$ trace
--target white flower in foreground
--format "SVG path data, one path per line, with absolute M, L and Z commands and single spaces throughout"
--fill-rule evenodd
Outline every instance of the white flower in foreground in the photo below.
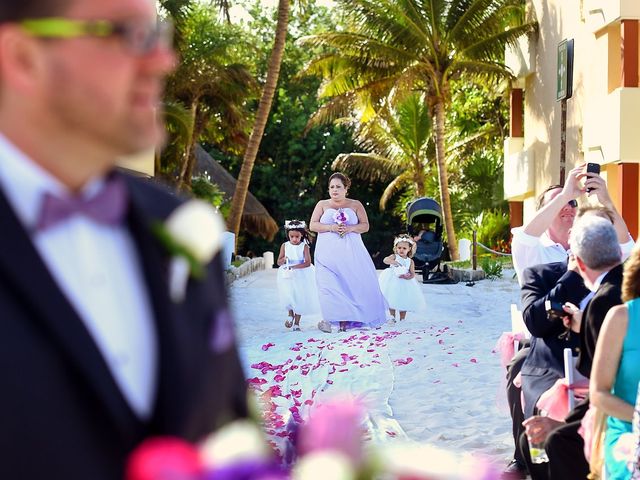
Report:
M 352 464 L 349 458 L 340 452 L 329 450 L 322 450 L 310 453 L 301 458 L 293 469 L 292 476 L 293 480 L 355 480 L 356 473 Z
M 219 467 L 240 461 L 250 459 L 268 459 L 271 455 L 271 453 L 260 428 L 252 422 L 245 420 L 240 420 L 232 423 L 224 427 L 217 432 L 209 436 L 205 441 L 200 450 L 203 463 L 206 465 Z
M 183 204 L 174 210 L 165 222 L 165 226 L 173 241 L 187 251 L 197 261 L 202 264 L 206 264 L 210 262 L 217 251 L 222 247 L 222 235 L 226 228 L 225 224 L 220 214 L 209 204 L 200 200 L 192 200 Z
M 386 447 L 379 450 L 379 456 L 378 461 L 384 472 L 399 477 L 403 476 L 421 478 L 432 478 L 452 480 L 480 480 L 492 478 L 497 478 L 490 464 L 485 459 L 466 454 L 459 454 L 430 446 L 417 444 L 401 444 Z

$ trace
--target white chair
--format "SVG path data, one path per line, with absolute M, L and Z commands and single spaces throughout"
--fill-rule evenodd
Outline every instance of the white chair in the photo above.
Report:
M 565 379 L 569 387 L 568 394 L 568 410 L 570 411 L 575 407 L 576 401 L 576 397 L 581 400 L 588 395 L 589 379 L 581 374 L 576 368 L 577 358 L 572 355 L 572 350 L 569 348 L 565 348 L 563 352 L 564 360 L 564 365 Z
M 511 306 L 511 333 L 515 335 L 520 333 L 525 338 L 530 338 L 531 335 L 526 326 L 524 322 L 522 312 L 519 310 L 517 305 L 512 303 Z M 520 340 L 514 338 L 514 352 L 517 352 L 519 349 L 519 344 Z
M 571 348 L 566 348 L 563 350 L 564 364 L 564 370 L 566 382 L 570 386 L 574 384 L 575 373 L 576 373 L 574 360 Z M 572 389 L 569 389 L 568 394 L 568 411 L 572 411 L 575 406 L 575 396 Z

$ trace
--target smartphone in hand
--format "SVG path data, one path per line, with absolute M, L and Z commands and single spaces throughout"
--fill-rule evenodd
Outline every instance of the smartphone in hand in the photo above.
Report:
M 593 174 L 591 175 L 587 175 L 587 177 L 591 177 L 595 175 L 599 175 L 600 173 L 600 164 L 596 163 L 587 163 L 586 168 L 586 173 L 589 174 Z M 586 188 L 587 193 L 591 192 L 594 189 L 590 188 Z

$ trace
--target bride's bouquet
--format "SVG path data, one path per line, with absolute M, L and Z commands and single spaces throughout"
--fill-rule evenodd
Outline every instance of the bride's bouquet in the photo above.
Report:
M 341 225 L 346 225 L 349 219 L 349 218 L 346 212 L 341 208 L 339 208 L 334 215 L 333 219 L 336 224 Z M 344 233 L 340 233 L 340 237 L 344 237 Z

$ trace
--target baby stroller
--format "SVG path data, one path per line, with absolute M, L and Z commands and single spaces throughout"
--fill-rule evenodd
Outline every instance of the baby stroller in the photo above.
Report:
M 440 268 L 440 264 L 444 250 L 442 238 L 443 225 L 441 207 L 433 198 L 421 197 L 407 204 L 407 230 L 415 239 L 418 235 L 416 252 L 413 258 L 416 269 L 422 272 L 423 283 L 450 283 L 447 266 Z

